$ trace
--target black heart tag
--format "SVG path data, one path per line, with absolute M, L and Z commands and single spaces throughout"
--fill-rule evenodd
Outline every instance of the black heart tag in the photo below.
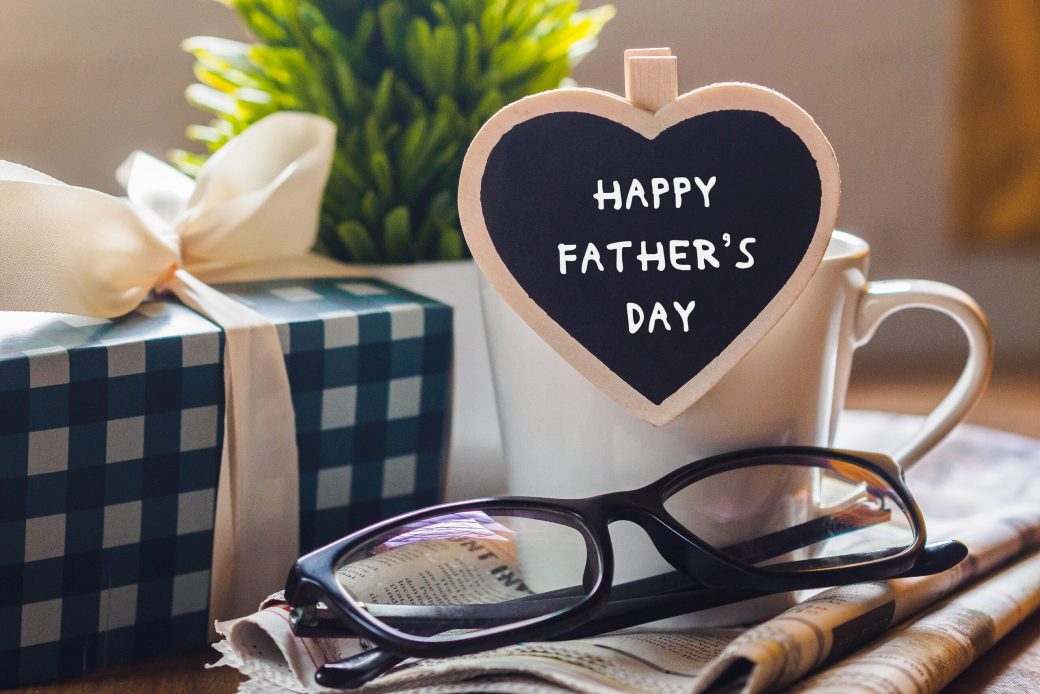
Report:
M 629 410 L 657 425 L 670 421 L 713 385 L 762 338 L 804 288 L 821 259 L 836 217 L 839 181 L 836 162 L 825 138 L 806 113 L 777 93 L 749 85 L 718 85 L 689 93 L 652 115 L 613 95 L 586 90 L 559 90 L 524 99 L 498 113 L 474 139 L 464 165 L 459 197 L 463 229 L 478 264 L 515 310 L 568 361 Z

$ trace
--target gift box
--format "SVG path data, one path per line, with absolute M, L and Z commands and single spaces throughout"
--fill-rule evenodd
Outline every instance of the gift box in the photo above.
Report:
M 0 688 L 75 674 L 90 669 L 203 646 L 207 643 L 214 519 L 224 433 L 225 395 L 225 335 L 219 326 L 172 299 L 160 297 L 115 320 L 50 314 L 0 313 Z M 291 388 L 299 466 L 299 545 L 304 552 L 381 518 L 438 501 L 443 490 L 451 353 L 451 308 L 376 280 L 339 278 L 221 284 L 220 292 L 261 314 L 277 328 Z

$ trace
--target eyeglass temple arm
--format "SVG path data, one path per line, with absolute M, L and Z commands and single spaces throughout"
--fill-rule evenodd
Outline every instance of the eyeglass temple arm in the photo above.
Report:
M 845 505 L 834 508 L 831 512 L 790 527 L 759 536 L 727 547 L 720 551 L 728 557 L 746 563 L 753 564 L 780 556 L 818 543 L 849 532 L 873 526 L 891 520 L 891 511 L 884 507 L 864 501 L 862 497 L 854 497 Z
M 360 687 L 383 674 L 405 660 L 406 656 L 382 650 L 377 648 L 365 651 L 336 662 L 325 664 L 318 669 L 315 675 L 316 684 L 333 689 L 354 689 Z
M 743 588 L 704 588 L 695 584 L 661 593 L 646 593 L 642 595 L 618 599 L 613 592 L 605 608 L 586 624 L 553 636 L 550 640 L 569 640 L 608 632 L 671 617 L 773 594 L 779 591 Z M 961 542 L 951 540 L 932 543 L 925 547 L 910 569 L 891 578 L 904 578 L 931 575 L 950 569 L 960 563 L 968 554 L 968 548 Z M 653 578 L 669 580 L 674 575 L 683 576 L 678 572 Z
M 688 590 L 699 585 L 688 576 L 678 571 L 671 572 L 612 586 L 609 600 L 622 600 L 653 595 L 660 595 L 678 590 Z M 305 610 L 292 607 L 290 618 L 295 635 L 310 638 L 344 638 L 352 635 L 345 628 L 341 619 L 323 608 Z M 565 606 L 573 605 L 575 598 L 584 598 L 588 593 L 583 588 L 573 587 L 520 598 L 505 604 L 520 603 L 537 606 L 536 617 L 546 613 L 544 599 L 556 599 L 571 598 Z M 424 606 L 420 608 L 428 621 L 435 617 L 439 618 L 444 616 L 439 606 Z M 490 612 L 498 617 L 501 603 L 480 606 L 480 611 L 485 615 Z M 367 611 L 379 610 L 375 605 L 365 605 Z M 435 628 L 444 630 L 445 624 L 432 624 Z M 514 610 L 511 616 L 515 619 L 518 613 Z M 449 626 L 458 626 L 455 622 Z

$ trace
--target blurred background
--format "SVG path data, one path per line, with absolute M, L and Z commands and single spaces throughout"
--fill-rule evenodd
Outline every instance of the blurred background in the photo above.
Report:
M 996 335 L 998 374 L 1012 391 L 1013 413 L 1035 420 L 1040 396 L 1035 386 L 1040 357 L 1040 50 L 1040 4 L 1032 2 L 959 2 L 939 0 L 732 2 L 728 0 L 614 0 L 618 16 L 603 29 L 598 48 L 579 65 L 574 76 L 581 85 L 623 92 L 622 51 L 630 47 L 670 46 L 679 57 L 679 92 L 717 81 L 751 81 L 775 88 L 809 110 L 829 137 L 839 158 L 844 184 L 839 226 L 866 238 L 874 248 L 873 278 L 915 277 L 946 281 L 972 293 L 989 317 Z M 201 119 L 182 94 L 192 80 L 192 58 L 178 47 L 182 39 L 199 33 L 248 40 L 236 13 L 212 0 L 36 0 L 32 2 L 6 0 L 0 7 L 0 83 L 5 86 L 0 118 L 0 157 L 28 164 L 71 183 L 119 193 L 112 171 L 133 148 L 159 155 L 185 145 L 184 127 Z M 915 311 L 890 319 L 859 357 L 856 374 L 902 383 L 906 374 L 936 373 L 936 398 L 964 356 L 960 331 L 936 315 Z M 933 395 L 925 386 L 911 391 L 928 400 Z

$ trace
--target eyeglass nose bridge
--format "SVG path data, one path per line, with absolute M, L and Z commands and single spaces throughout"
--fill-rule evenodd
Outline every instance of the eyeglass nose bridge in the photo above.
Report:
M 610 525 L 621 521 L 633 523 L 645 531 L 656 547 L 660 543 L 669 547 L 681 546 L 688 547 L 690 542 L 673 525 L 662 501 L 658 484 L 652 484 L 635 490 L 607 493 L 588 499 L 583 510 L 593 512 L 594 518 L 593 522 L 601 527 L 602 532 L 607 532 Z
M 610 544 L 609 527 L 616 522 L 630 522 L 642 529 L 651 543 L 664 559 L 675 568 L 697 579 L 706 585 L 724 585 L 733 578 L 730 572 L 692 542 L 685 532 L 675 524 L 665 510 L 657 484 L 653 484 L 637 490 L 604 494 L 589 500 L 598 511 L 594 524 L 598 526 L 604 542 Z
M 591 506 L 598 509 L 601 521 L 608 524 L 620 521 L 629 521 L 640 525 L 637 519 L 663 512 L 663 506 L 657 484 L 629 491 L 612 492 L 600 495 L 588 500 Z

